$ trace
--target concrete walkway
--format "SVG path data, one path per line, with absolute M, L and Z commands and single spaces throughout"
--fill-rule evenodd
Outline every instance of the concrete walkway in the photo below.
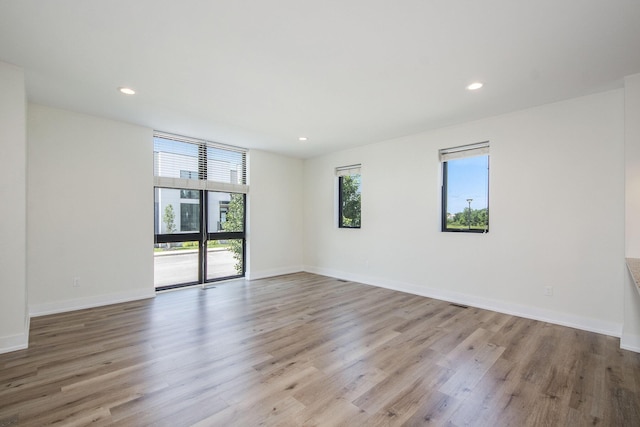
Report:
M 198 280 L 198 250 L 174 250 L 176 251 L 154 252 L 154 281 L 155 287 L 166 286 L 183 283 L 194 282 Z M 212 248 L 207 251 L 207 265 L 208 275 L 207 279 L 211 279 L 237 275 L 235 267 L 236 262 L 231 251 L 223 248 Z

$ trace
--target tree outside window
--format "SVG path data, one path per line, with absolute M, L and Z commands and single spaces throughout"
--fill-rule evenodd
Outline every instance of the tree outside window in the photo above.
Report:
M 358 173 L 353 175 L 345 175 L 339 177 L 339 228 L 361 228 L 361 177 Z
M 165 233 L 170 234 L 176 232 L 175 219 L 175 213 L 172 205 L 170 204 L 165 207 L 163 218 L 163 221 L 165 225 Z
M 239 232 L 244 231 L 244 195 L 242 194 L 232 193 L 231 198 L 226 215 L 226 219 L 222 224 L 223 231 L 234 232 Z M 243 274 L 243 241 L 240 239 L 232 239 L 227 242 L 236 262 L 235 267 L 237 274 Z

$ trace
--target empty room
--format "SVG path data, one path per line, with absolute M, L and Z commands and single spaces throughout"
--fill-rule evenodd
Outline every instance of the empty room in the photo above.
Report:
M 0 0 L 0 419 L 0 426 L 569 426 L 640 426 L 640 2 L 635 0 L 491 1 L 176 1 Z

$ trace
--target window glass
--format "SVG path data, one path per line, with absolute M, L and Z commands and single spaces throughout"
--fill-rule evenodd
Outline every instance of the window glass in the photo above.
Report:
M 178 178 L 193 180 L 202 180 L 220 183 L 226 183 L 246 185 L 246 173 L 247 153 L 245 149 L 223 145 L 212 142 L 165 134 L 155 134 L 154 139 L 154 175 L 158 177 Z
M 361 174 L 354 174 L 352 175 L 339 176 L 339 228 L 361 228 Z
M 489 174 L 489 155 L 476 156 L 453 159 L 443 162 L 443 231 L 487 232 L 489 228 L 488 190 Z
M 159 243 L 154 245 L 154 284 L 156 288 L 198 282 L 198 241 L 185 241 L 183 242 Z
M 154 137 L 154 176 L 197 179 L 198 161 L 198 146 L 194 144 L 162 138 Z M 195 171 L 195 178 L 190 176 L 192 171 Z
M 244 214 L 245 210 L 244 205 L 244 194 L 236 193 L 212 192 L 208 192 L 208 207 L 209 211 L 208 224 L 208 233 L 225 232 L 240 232 L 244 231 Z
M 228 277 L 239 276 L 243 274 L 243 261 L 244 257 L 243 250 L 244 250 L 243 239 L 228 239 L 224 240 L 209 240 L 207 243 L 207 280 Z
M 212 181 L 236 184 L 245 184 L 244 167 L 245 169 L 246 156 L 244 152 L 227 150 L 208 146 L 206 150 L 207 156 L 207 179 Z
M 192 190 L 187 190 L 168 188 L 160 188 L 156 187 L 154 193 L 155 193 L 154 214 L 154 227 L 156 234 L 190 233 L 199 231 L 199 192 L 195 190 L 194 199 L 182 197 Z

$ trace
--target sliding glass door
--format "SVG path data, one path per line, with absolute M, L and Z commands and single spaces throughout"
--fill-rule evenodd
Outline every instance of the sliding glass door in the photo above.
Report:
M 204 191 L 199 191 L 194 194 L 192 190 L 160 188 L 155 188 L 156 228 L 154 251 L 154 280 L 157 290 L 244 276 L 245 232 L 245 194 Z

